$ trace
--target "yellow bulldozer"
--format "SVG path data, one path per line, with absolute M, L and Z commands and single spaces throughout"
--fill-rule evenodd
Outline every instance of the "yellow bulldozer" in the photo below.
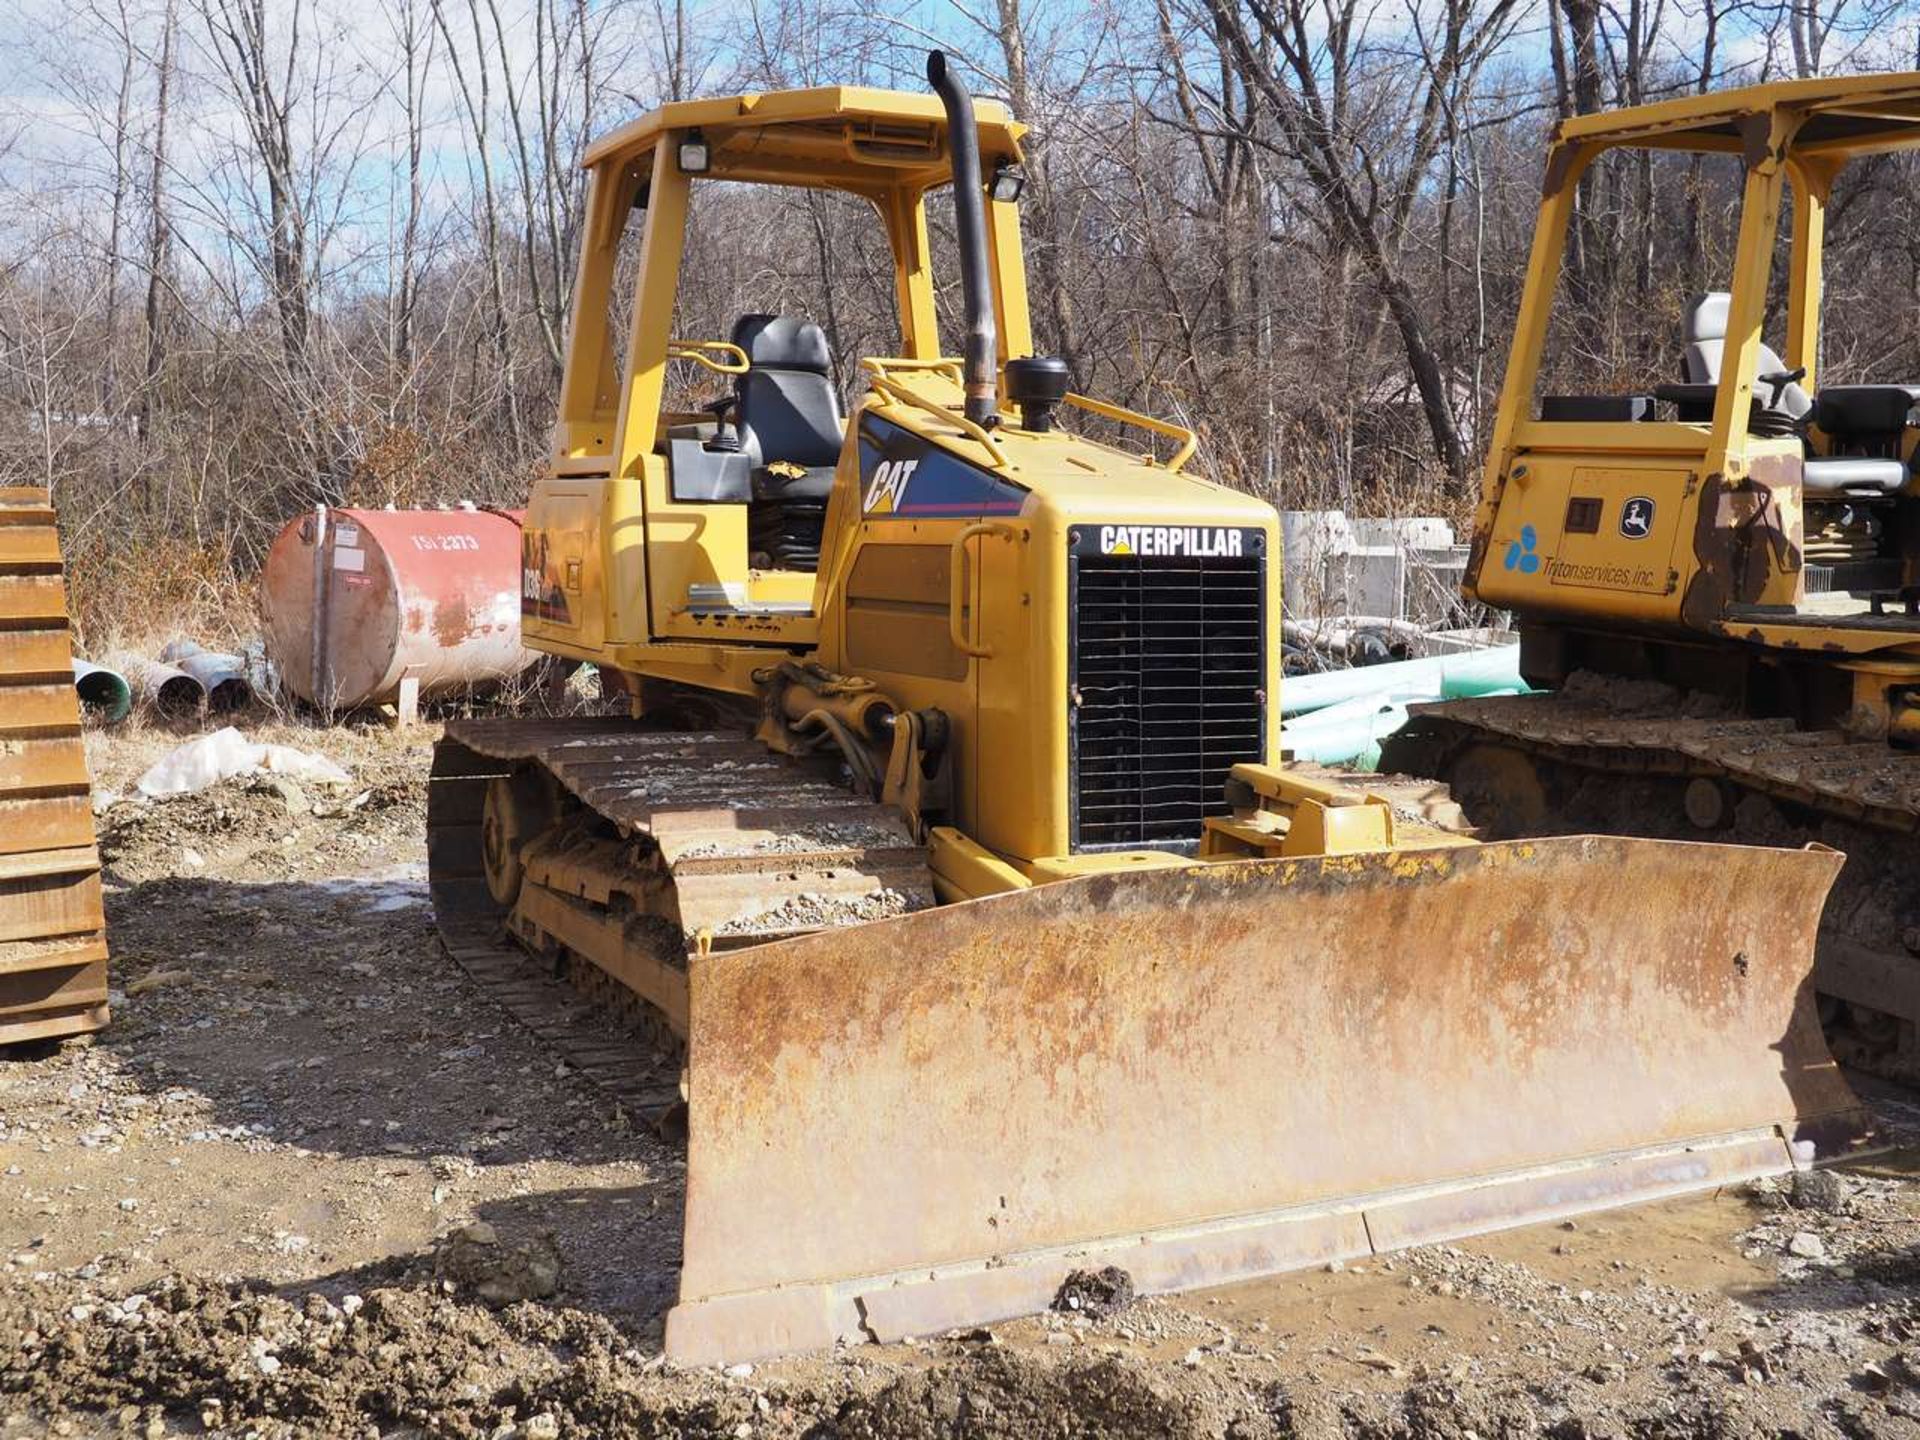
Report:
M 1382 767 L 1441 778 L 1484 835 L 1513 836 L 1585 831 L 1834 847 L 1849 857 L 1823 918 L 1815 979 L 1834 1052 L 1849 1063 L 1911 1083 L 1920 1077 L 1920 844 L 1920 480 L 1914 469 L 1920 384 L 1827 384 L 1820 374 L 1825 216 L 1836 181 L 1852 161 L 1920 147 L 1920 72 L 1774 83 L 1563 121 L 1547 160 L 1544 199 L 1486 467 L 1466 591 L 1519 617 L 1522 675 L 1547 694 L 1456 702 L 1423 710 L 1383 752 Z M 1694 295 L 1654 373 L 1615 393 L 1553 394 L 1540 382 L 1550 326 L 1565 314 L 1571 291 L 1562 274 L 1582 176 L 1615 153 L 1691 154 L 1736 172 L 1737 216 L 1726 288 Z M 1784 354 L 1768 345 L 1769 288 L 1784 296 Z
M 470 967 L 533 964 L 626 1012 L 685 1108 L 687 1181 L 681 1294 L 667 1321 L 667 1355 L 692 1364 L 929 1333 L 1044 1309 L 1071 1269 L 1119 1265 L 1143 1294 L 1202 1286 L 1802 1167 L 1858 1141 L 1864 1119 L 1825 1048 L 1805 977 L 1836 853 L 1597 836 L 1481 844 L 1422 825 L 1384 794 L 1295 773 L 1280 762 L 1279 522 L 1270 506 L 1192 474 L 1196 437 L 1181 427 L 1070 392 L 1062 362 L 1032 355 L 1019 226 L 1022 130 L 997 103 L 977 103 L 937 52 L 927 95 L 832 87 L 670 104 L 596 143 L 550 473 L 535 484 L 523 533 L 526 643 L 619 677 L 631 718 L 456 720 L 436 751 L 429 809 L 432 896 L 447 944 Z M 691 191 L 712 181 L 824 188 L 867 200 L 893 256 L 900 353 L 863 360 L 859 400 L 843 415 L 822 331 L 804 317 L 746 314 L 725 339 L 672 333 Z M 940 343 L 928 203 L 951 190 L 963 324 L 957 356 Z M 639 227 L 629 330 L 612 330 L 622 233 Z M 673 365 L 720 388 L 705 409 L 668 406 Z

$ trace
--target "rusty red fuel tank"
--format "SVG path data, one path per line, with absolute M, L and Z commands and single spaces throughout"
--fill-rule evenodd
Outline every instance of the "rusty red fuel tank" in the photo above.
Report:
M 272 544 L 261 576 L 261 604 L 268 654 L 286 690 L 329 711 L 406 699 L 402 686 L 422 698 L 518 676 L 540 657 L 520 645 L 520 512 L 462 508 L 442 510 L 318 509 L 287 524 Z

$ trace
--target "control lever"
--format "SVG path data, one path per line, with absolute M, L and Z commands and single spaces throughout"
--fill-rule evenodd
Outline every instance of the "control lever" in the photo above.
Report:
M 704 448 L 709 452 L 738 453 L 741 449 L 741 442 L 737 431 L 729 419 L 727 414 L 736 406 L 737 396 L 728 392 L 702 407 L 706 411 L 714 415 L 717 432 Z
M 1791 371 L 1774 372 L 1758 377 L 1759 383 L 1771 386 L 1773 392 L 1768 403 L 1769 409 L 1778 409 L 1785 389 L 1788 385 L 1797 383 L 1807 376 L 1807 367 L 1803 365 Z

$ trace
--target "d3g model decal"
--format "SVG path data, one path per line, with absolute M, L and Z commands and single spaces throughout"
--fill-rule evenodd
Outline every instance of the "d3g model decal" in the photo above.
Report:
M 562 578 L 562 568 L 558 558 L 551 554 L 546 532 L 523 527 L 521 548 L 522 554 L 521 617 L 570 625 L 574 623 Z M 570 564 L 577 570 L 579 561 Z

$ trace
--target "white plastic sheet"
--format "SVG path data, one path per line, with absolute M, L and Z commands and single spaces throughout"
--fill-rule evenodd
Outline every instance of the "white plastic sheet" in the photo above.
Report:
M 153 798 L 195 793 L 234 776 L 265 772 L 314 783 L 348 785 L 352 776 L 326 757 L 290 746 L 251 742 L 234 727 L 227 727 L 178 746 L 141 776 L 137 787 L 141 793 Z

